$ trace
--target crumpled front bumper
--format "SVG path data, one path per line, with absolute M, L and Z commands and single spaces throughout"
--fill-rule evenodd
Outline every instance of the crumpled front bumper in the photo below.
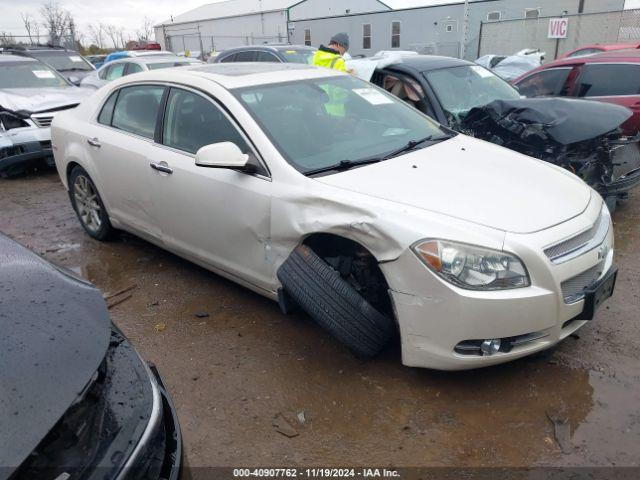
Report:
M 0 176 L 8 176 L 20 173 L 29 168 L 43 166 L 55 166 L 51 144 L 50 128 L 27 127 L 0 133 Z

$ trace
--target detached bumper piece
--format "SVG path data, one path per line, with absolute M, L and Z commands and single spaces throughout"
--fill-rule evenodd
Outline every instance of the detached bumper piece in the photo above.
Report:
M 41 142 L 31 142 L 6 146 L 0 145 L 0 177 L 7 177 L 16 175 L 35 168 L 41 168 L 45 166 L 54 166 L 52 150 L 50 141 L 43 141 Z
M 114 329 L 106 356 L 90 383 L 49 433 L 21 466 L 12 479 L 47 480 L 62 478 L 89 480 L 107 479 L 128 480 L 139 480 L 178 479 L 181 460 L 181 435 L 175 411 L 155 368 L 147 365 L 119 331 Z

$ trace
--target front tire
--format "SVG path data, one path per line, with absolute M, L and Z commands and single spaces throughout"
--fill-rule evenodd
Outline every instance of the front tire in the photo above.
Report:
M 288 295 L 311 317 L 334 337 L 360 357 L 373 357 L 381 351 L 393 336 L 395 329 L 394 320 L 380 313 L 355 290 L 340 274 L 305 245 L 299 245 L 277 271 L 277 276 Z
M 115 231 L 110 222 L 107 212 L 96 187 L 89 175 L 82 167 L 76 165 L 73 169 L 69 177 L 69 193 L 72 205 L 84 230 L 93 238 L 102 241 L 112 237 Z

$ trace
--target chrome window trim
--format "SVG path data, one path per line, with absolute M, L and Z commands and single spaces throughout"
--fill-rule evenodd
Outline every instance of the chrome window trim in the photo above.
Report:
M 192 87 L 180 84 L 163 81 L 142 81 L 125 84 L 113 89 L 106 95 L 89 121 L 90 124 L 103 128 L 107 128 L 116 132 L 130 136 L 136 139 L 145 141 L 157 147 L 167 149 L 195 159 L 195 155 L 166 145 L 157 143 L 154 138 L 149 138 L 108 125 L 102 124 L 97 120 L 105 104 L 114 93 L 123 88 L 134 86 L 162 86 L 166 88 L 179 88 L 190 91 L 201 96 L 215 105 L 227 118 L 245 141 L 267 173 L 267 176 L 257 173 L 249 175 L 269 181 L 272 181 L 272 175 L 267 163 L 255 145 L 244 131 L 235 120 L 217 100 Z

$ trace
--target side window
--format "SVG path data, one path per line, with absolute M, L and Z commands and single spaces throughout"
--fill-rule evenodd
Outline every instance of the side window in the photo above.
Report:
M 577 92 L 577 96 L 582 97 L 613 96 L 636 95 L 640 94 L 640 65 L 629 65 L 625 64 L 615 65 L 608 65 L 588 64 L 580 77 Z
M 98 73 L 98 77 L 101 79 L 105 80 L 108 72 L 108 70 L 111 68 L 109 66 L 102 68 Z
M 197 94 L 172 87 L 168 97 L 163 132 L 163 144 L 181 150 L 194 154 L 203 146 L 227 141 L 235 143 L 244 153 L 249 153 L 250 149 L 239 132 L 222 111 L 210 101 Z
M 143 72 L 144 70 L 141 66 L 135 63 L 129 63 L 128 66 L 127 70 L 126 75 L 134 74 L 135 73 Z
M 260 62 L 280 62 L 280 60 L 273 54 L 269 52 L 259 51 L 261 52 L 257 52 L 257 57 L 255 61 Z
M 256 61 L 256 56 L 257 52 L 255 51 L 241 51 L 236 54 L 235 62 L 252 62 Z
M 164 92 L 164 87 L 144 85 L 144 86 L 125 87 L 121 89 L 114 109 L 113 115 L 112 126 L 116 128 L 152 139 L 154 136 L 157 116 L 162 96 Z
M 236 54 L 234 53 L 235 54 L 231 54 L 225 57 L 220 61 L 221 63 L 234 62 L 235 60 Z
M 430 103 L 426 100 L 424 92 L 421 86 L 413 80 L 408 78 L 402 78 L 391 75 L 385 75 L 382 86 L 387 91 L 420 111 L 424 111 L 426 109 L 420 107 L 426 107 L 427 112 L 423 112 L 435 119 L 435 115 L 431 107 Z
M 113 92 L 105 103 L 98 117 L 98 123 L 105 125 L 111 125 L 114 109 L 118 93 L 118 91 Z
M 551 68 L 534 74 L 524 79 L 517 84 L 518 89 L 521 94 L 527 97 L 562 96 L 567 94 L 565 87 L 566 81 L 572 69 L 570 68 Z
M 105 79 L 109 81 L 114 80 L 123 76 L 126 65 L 126 63 L 119 63 L 117 64 L 111 65 L 108 69 Z

